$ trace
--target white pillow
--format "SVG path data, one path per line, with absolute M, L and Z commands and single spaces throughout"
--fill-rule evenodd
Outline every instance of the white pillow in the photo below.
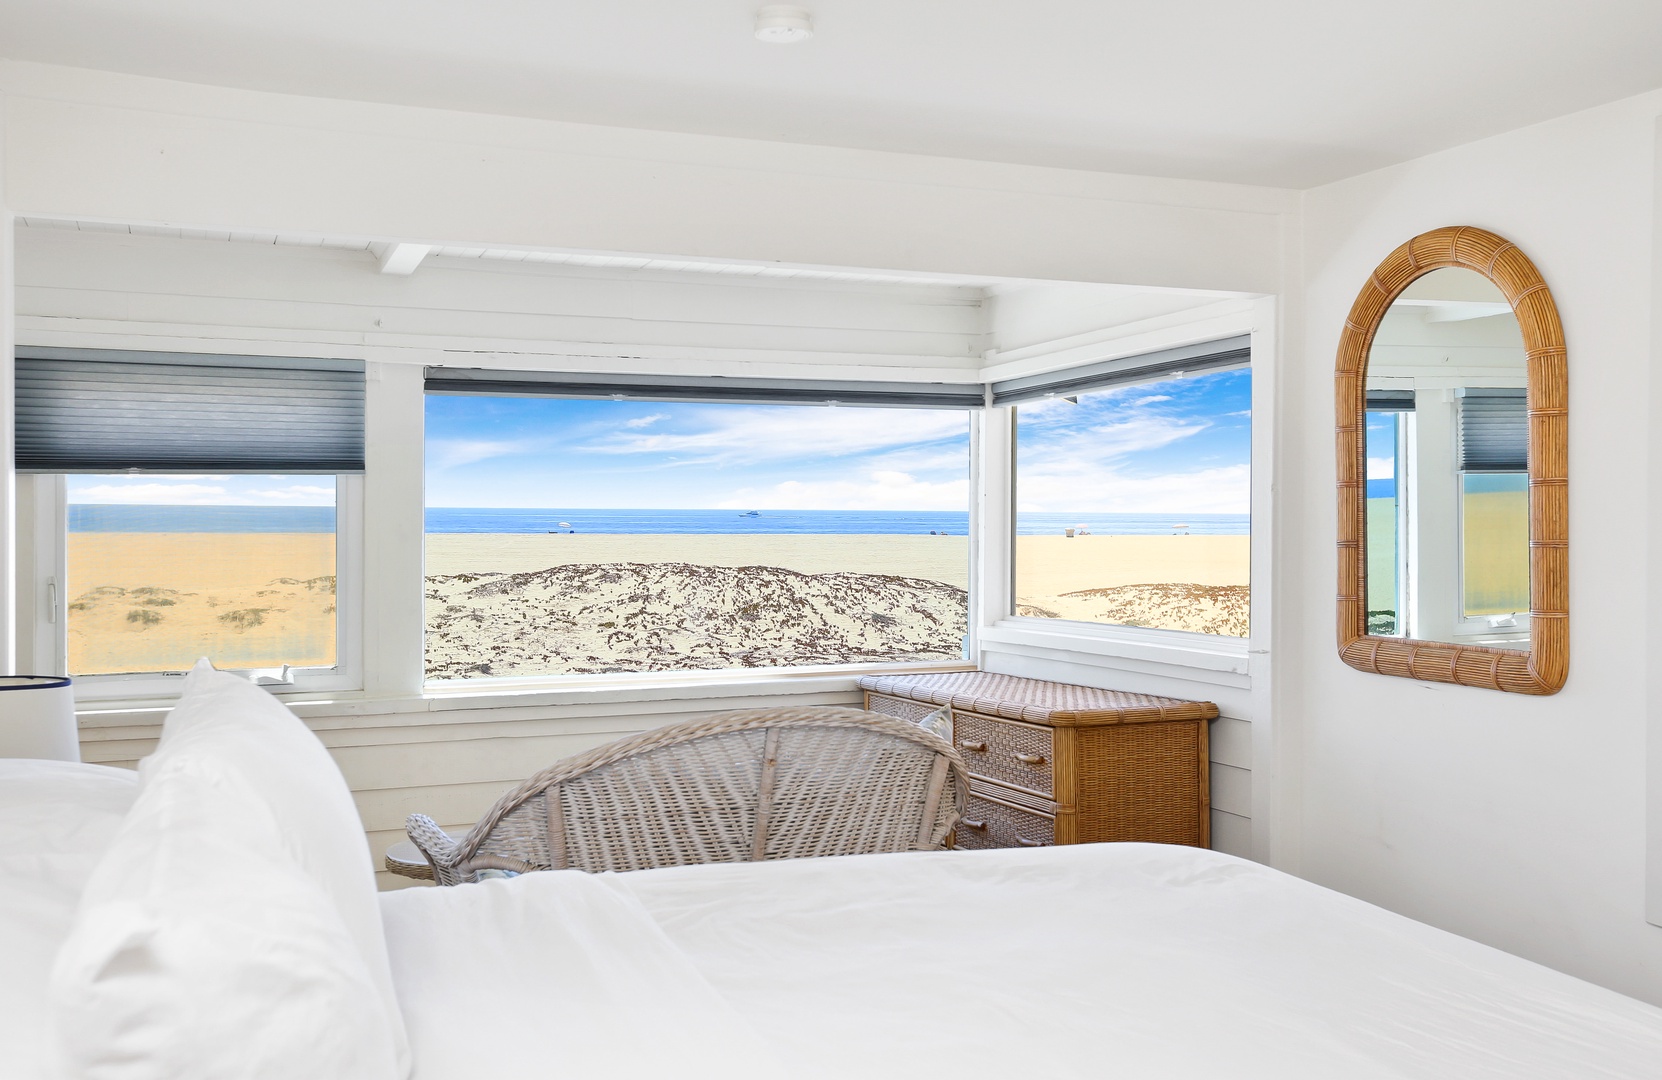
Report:
M 157 751 L 139 766 L 144 775 L 170 761 L 188 759 L 231 781 L 264 803 L 279 826 L 274 843 L 323 889 L 336 908 L 388 1015 L 401 1079 L 409 1074 L 411 1052 L 394 990 L 374 876 L 374 865 L 364 828 L 345 779 L 322 743 L 294 714 L 264 690 L 237 675 L 216 671 L 206 659 L 199 661 L 186 680 L 180 702 L 167 717 Z
M 206 762 L 182 758 L 158 761 L 148 769 L 139 798 L 87 884 L 70 938 L 60 951 L 52 974 L 51 997 L 57 1040 L 67 1076 L 79 1080 L 221 1080 L 225 1078 L 340 1078 L 390 1080 L 400 1075 L 393 1034 L 383 1003 L 329 896 L 283 850 L 280 825 L 266 805 L 236 778 Z

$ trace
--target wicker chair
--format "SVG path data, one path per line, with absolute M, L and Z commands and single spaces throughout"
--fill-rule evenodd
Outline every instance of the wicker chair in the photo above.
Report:
M 741 710 L 668 726 L 606 745 L 555 764 L 504 795 L 458 842 L 422 813 L 409 816 L 406 831 L 433 868 L 436 881 L 447 886 L 473 880 L 481 869 L 525 871 L 573 868 L 593 873 L 689 864 L 944 848 L 965 806 L 969 779 L 964 762 L 948 743 L 911 723 L 852 708 L 812 707 Z

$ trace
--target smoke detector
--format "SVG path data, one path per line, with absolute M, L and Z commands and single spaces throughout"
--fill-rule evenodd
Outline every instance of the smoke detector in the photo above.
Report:
M 793 5 L 769 5 L 758 10 L 754 33 L 757 40 L 775 44 L 787 44 L 799 42 L 812 37 L 814 32 L 811 17 L 806 9 Z

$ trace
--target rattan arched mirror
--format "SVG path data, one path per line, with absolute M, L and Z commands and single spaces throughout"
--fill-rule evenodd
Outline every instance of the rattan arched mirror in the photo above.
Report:
M 1566 348 L 1555 304 L 1543 278 L 1523 252 L 1500 236 L 1474 227 L 1446 227 L 1417 236 L 1391 253 L 1376 269 L 1350 309 L 1336 362 L 1336 435 L 1338 478 L 1337 646 L 1344 663 L 1367 672 L 1530 694 L 1551 694 L 1562 688 L 1568 669 L 1567 424 Z

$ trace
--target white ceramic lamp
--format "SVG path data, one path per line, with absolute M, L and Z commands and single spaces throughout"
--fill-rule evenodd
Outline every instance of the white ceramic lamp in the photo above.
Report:
M 38 758 L 71 761 L 81 761 L 71 679 L 59 676 L 0 676 L 0 758 Z

